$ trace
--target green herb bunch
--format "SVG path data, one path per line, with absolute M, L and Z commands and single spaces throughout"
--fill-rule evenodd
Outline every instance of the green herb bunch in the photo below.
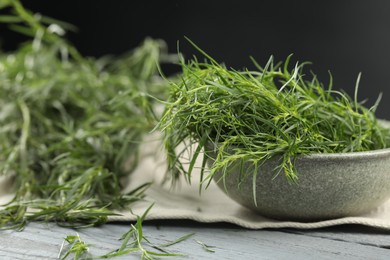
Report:
M 5 2 L 1 8 L 14 14 L 1 16 L 0 21 L 10 22 L 12 29 L 35 37 L 13 53 L 0 53 L 0 175 L 6 175 L 13 179 L 16 194 L 12 201 L 0 209 L 0 228 L 22 228 L 26 222 L 34 220 L 53 221 L 63 225 L 76 226 L 85 226 L 103 223 L 115 209 L 127 208 L 129 204 L 141 198 L 147 185 L 142 186 L 126 194 L 122 192 L 125 179 L 136 165 L 139 148 L 143 135 L 151 130 L 155 124 L 154 101 L 149 96 L 163 97 L 166 86 L 157 72 L 157 65 L 162 56 L 163 43 L 147 38 L 142 45 L 130 53 L 119 58 L 85 58 L 61 36 L 63 30 L 55 21 L 32 13 L 22 7 L 18 0 Z
M 292 70 L 289 65 L 291 56 L 283 63 L 274 64 L 272 57 L 263 68 L 252 58 L 257 71 L 229 69 L 217 62 L 192 43 L 206 58 L 206 62 L 200 62 L 195 58 L 187 61 L 181 60 L 183 73 L 181 82 L 171 82 L 171 94 L 158 128 L 164 132 L 164 143 L 168 155 L 169 171 L 175 176 L 185 173 L 189 180 L 198 157 L 202 156 L 201 181 L 210 181 L 216 172 L 220 172 L 225 176 L 231 172 L 234 167 L 243 167 L 243 163 L 252 163 L 254 170 L 267 160 L 275 158 L 279 160 L 277 172 L 284 172 L 288 180 L 297 181 L 298 174 L 294 165 L 294 159 L 299 155 L 318 153 L 340 153 L 364 151 L 384 148 L 389 146 L 389 132 L 379 125 L 374 113 L 379 101 L 372 108 L 366 108 L 357 101 L 357 85 L 354 99 L 350 97 L 344 92 L 332 89 L 332 77 L 326 89 L 314 74 L 308 80 L 304 73 L 305 63 L 297 64 Z M 210 161 L 210 172 L 205 177 L 205 167 L 208 160 Z M 183 158 L 188 159 L 189 151 L 192 156 L 187 166 Z M 210 156 L 214 152 L 216 156 Z

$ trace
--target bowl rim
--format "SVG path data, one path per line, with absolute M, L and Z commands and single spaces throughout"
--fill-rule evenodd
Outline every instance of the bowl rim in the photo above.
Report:
M 318 153 L 304 154 L 297 156 L 300 158 L 330 158 L 358 158 L 385 157 L 390 156 L 390 148 L 384 148 L 380 149 L 366 151 L 350 152 L 329 153 Z
M 297 159 L 343 159 L 341 160 L 348 159 L 358 159 L 377 158 L 390 157 L 390 147 L 386 148 L 384 148 L 372 150 L 365 151 L 345 152 L 331 153 L 327 152 L 321 153 L 316 153 L 300 154 L 295 157 Z M 209 152 L 214 150 L 215 149 L 210 149 Z M 207 150 L 206 153 L 208 153 Z

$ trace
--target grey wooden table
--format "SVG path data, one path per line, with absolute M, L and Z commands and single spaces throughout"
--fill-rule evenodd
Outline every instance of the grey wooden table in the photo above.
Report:
M 316 230 L 301 230 L 289 229 L 267 230 L 249 230 L 225 224 L 202 224 L 186 221 L 144 222 L 144 233 L 151 242 L 158 244 L 171 241 L 187 234 L 195 233 L 192 237 L 182 242 L 169 247 L 170 251 L 188 255 L 184 257 L 172 257 L 172 259 L 390 259 L 390 232 L 359 226 L 342 226 Z M 25 230 L 21 232 L 13 231 L 1 231 L 0 236 L 0 259 L 57 259 L 64 237 L 78 233 L 85 242 L 91 244 L 89 252 L 94 256 L 102 255 L 119 247 L 120 242 L 118 238 L 129 229 L 130 223 L 114 223 L 95 228 L 81 229 L 76 230 L 57 226 L 53 224 L 39 223 L 28 224 Z M 141 254 L 133 253 L 128 255 L 117 257 L 112 259 L 139 259 Z M 213 247 L 214 252 L 208 252 L 196 241 L 200 241 Z

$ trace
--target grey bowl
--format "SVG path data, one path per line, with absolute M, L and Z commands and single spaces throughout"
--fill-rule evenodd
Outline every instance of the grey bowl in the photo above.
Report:
M 283 173 L 276 175 L 275 168 L 278 164 L 277 160 L 266 161 L 259 169 L 256 179 L 256 196 L 257 206 L 254 202 L 252 174 L 248 174 L 246 178 L 240 179 L 238 170 L 221 179 L 221 174 L 217 173 L 214 178 L 221 189 L 231 198 L 244 206 L 254 210 L 266 217 L 285 220 L 310 221 L 322 220 L 362 214 L 373 210 L 390 198 L 390 148 L 365 152 L 322 154 L 315 154 L 298 157 L 295 164 L 298 172 L 298 183 L 289 183 Z M 251 169 L 249 165 L 244 165 L 244 169 Z

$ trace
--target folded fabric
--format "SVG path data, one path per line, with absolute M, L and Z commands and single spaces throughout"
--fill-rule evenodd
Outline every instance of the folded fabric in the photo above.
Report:
M 326 227 L 345 224 L 357 224 L 390 230 L 390 200 L 375 210 L 365 215 L 348 217 L 314 222 L 304 222 L 282 221 L 266 218 L 244 207 L 232 200 L 212 182 L 208 188 L 199 192 L 199 178 L 195 171 L 190 185 L 183 179 L 179 180 L 173 189 L 171 183 L 161 184 L 166 172 L 163 155 L 156 155 L 156 150 L 158 150 L 158 141 L 150 142 L 143 150 L 143 158 L 138 168 L 131 176 L 127 189 L 130 190 L 145 182 L 154 182 L 146 192 L 146 196 L 145 200 L 137 202 L 132 206 L 132 210 L 135 215 L 142 215 L 153 202 L 154 204 L 146 218 L 148 220 L 173 219 L 188 219 L 200 222 L 210 223 L 213 222 L 226 222 L 235 224 L 243 227 L 252 229 L 275 228 L 297 228 L 306 229 Z M 126 221 L 135 220 L 136 217 L 128 211 L 124 212 L 120 212 L 121 216 L 110 217 L 110 221 Z

